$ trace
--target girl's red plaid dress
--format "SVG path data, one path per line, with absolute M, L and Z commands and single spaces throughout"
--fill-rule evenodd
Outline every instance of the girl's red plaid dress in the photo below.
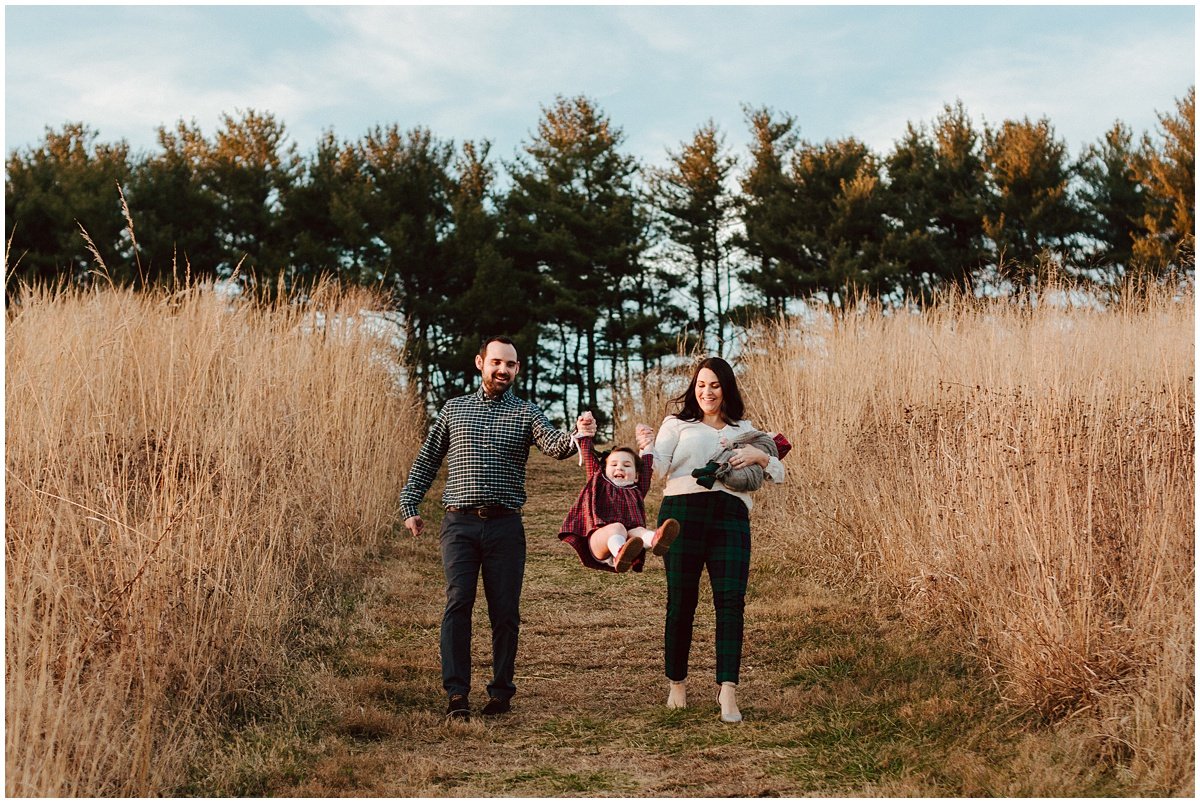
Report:
M 641 455 L 642 466 L 635 483 L 627 486 L 618 486 L 606 477 L 599 455 L 594 450 L 592 437 L 585 436 L 578 439 L 578 446 L 585 470 L 586 481 L 575 502 L 567 513 L 558 537 L 575 549 L 583 565 L 590 568 L 615 572 L 614 567 L 596 558 L 591 551 L 588 539 L 594 530 L 607 524 L 618 522 L 628 528 L 646 526 L 644 502 L 653 474 L 653 456 L 649 454 Z M 646 553 L 641 553 L 630 568 L 639 572 L 643 570 Z

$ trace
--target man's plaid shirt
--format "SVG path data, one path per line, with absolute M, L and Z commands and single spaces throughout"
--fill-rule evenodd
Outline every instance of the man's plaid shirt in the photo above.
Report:
M 526 500 L 525 479 L 529 448 L 534 445 L 551 457 L 562 459 L 574 453 L 576 446 L 569 433 L 556 429 L 533 403 L 518 399 L 509 387 L 498 400 L 488 399 L 481 388 L 474 393 L 449 400 L 439 413 L 421 447 L 401 495 L 401 514 L 406 519 L 418 514 L 418 506 L 431 486 L 443 460 L 448 454 L 448 476 L 441 502 L 444 507 L 500 506 L 512 509 L 522 508 Z

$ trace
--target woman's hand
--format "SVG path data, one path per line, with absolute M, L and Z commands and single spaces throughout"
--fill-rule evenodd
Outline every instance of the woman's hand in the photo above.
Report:
M 753 465 L 758 465 L 764 468 L 769 464 L 770 455 L 765 451 L 753 446 L 745 445 L 735 449 L 729 462 L 731 467 L 736 468 L 742 468 Z
M 635 426 L 635 436 L 639 450 L 644 451 L 648 449 L 653 445 L 655 438 L 655 430 L 647 425 L 640 423 Z

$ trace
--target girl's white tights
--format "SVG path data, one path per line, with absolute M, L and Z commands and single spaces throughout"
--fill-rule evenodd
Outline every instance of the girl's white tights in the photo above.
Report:
M 618 554 L 621 548 L 625 543 L 627 539 L 627 536 L 623 534 L 614 534 L 608 539 L 607 544 L 610 554 L 614 557 Z

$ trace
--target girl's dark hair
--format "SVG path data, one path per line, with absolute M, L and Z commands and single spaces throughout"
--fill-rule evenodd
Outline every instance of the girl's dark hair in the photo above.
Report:
M 602 466 L 605 465 L 609 456 L 616 452 L 624 452 L 631 455 L 635 469 L 639 477 L 642 475 L 643 467 L 641 457 L 633 447 L 621 446 L 599 454 L 598 459 Z
M 696 399 L 695 392 L 699 372 L 706 367 L 715 374 L 722 390 L 722 403 L 720 411 L 721 418 L 728 424 L 733 424 L 742 419 L 744 414 L 744 404 L 732 367 L 724 359 L 717 357 L 708 357 L 700 361 L 695 368 L 690 382 L 685 392 L 670 401 L 681 406 L 675 416 L 684 421 L 703 421 L 704 415 Z

